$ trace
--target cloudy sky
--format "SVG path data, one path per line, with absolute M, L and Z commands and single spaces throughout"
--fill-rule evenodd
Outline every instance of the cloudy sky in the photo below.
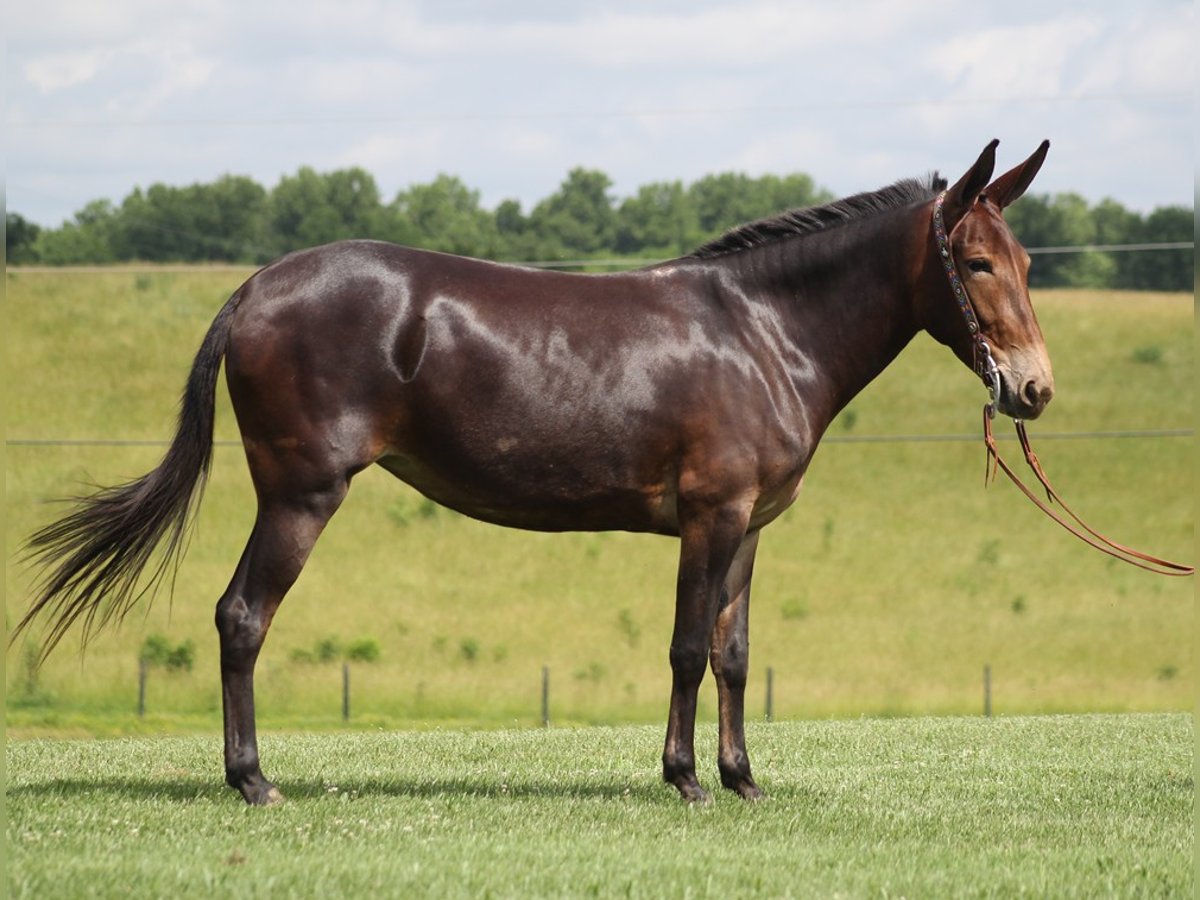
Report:
M 93 198 L 120 200 L 137 185 L 206 183 L 225 173 L 249 175 L 267 187 L 304 164 L 322 171 L 359 164 L 374 174 L 386 200 L 405 187 L 450 172 L 481 192 L 485 206 L 513 196 L 529 208 L 578 164 L 608 172 L 619 198 L 655 180 L 693 180 L 711 171 L 806 172 L 837 195 L 865 190 L 936 169 L 956 177 L 992 137 L 1001 138 L 1000 165 L 1017 163 L 1049 136 L 1052 151 L 1034 191 L 1075 191 L 1094 201 L 1109 196 L 1136 210 L 1193 202 L 1194 4 L 1183 0 L 1112 0 L 1105 2 L 953 0 L 651 0 L 468 2 L 464 0 L 169 0 L 43 0 L 7 5 L 6 206 L 43 225 L 55 226 Z

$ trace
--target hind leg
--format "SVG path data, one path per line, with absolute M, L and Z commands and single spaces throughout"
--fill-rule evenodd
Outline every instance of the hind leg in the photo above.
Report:
M 296 580 L 318 536 L 343 499 L 348 488 L 348 478 L 338 478 L 325 487 L 277 499 L 260 495 L 258 517 L 233 579 L 216 607 L 216 623 L 219 634 L 225 732 L 225 766 L 227 783 L 241 792 L 247 803 L 264 806 L 282 800 L 282 795 L 261 773 L 256 737 L 253 678 L 256 661 L 273 616 L 287 591 Z

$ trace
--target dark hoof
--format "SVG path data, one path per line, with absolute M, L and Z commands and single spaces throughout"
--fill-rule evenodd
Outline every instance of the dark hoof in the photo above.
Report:
M 765 799 L 766 795 L 763 792 L 753 781 L 750 781 L 733 788 L 745 801 L 756 802 Z
M 257 783 L 243 784 L 238 787 L 248 805 L 255 806 L 271 806 L 283 803 L 284 797 L 277 787 L 265 780 Z
M 708 793 L 701 787 L 696 779 L 693 777 L 689 779 L 683 779 L 673 782 L 685 802 L 691 804 L 705 805 L 710 803 L 711 799 Z
M 722 772 L 722 782 L 724 787 L 735 792 L 746 801 L 757 801 L 765 798 L 765 795 L 755 782 L 748 772 L 744 774 Z

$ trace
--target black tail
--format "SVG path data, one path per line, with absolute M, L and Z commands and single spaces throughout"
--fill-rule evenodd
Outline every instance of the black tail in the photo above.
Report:
M 83 619 L 83 645 L 95 631 L 114 620 L 120 621 L 143 595 L 154 593 L 165 573 L 176 569 L 187 544 L 187 535 L 207 477 L 212 451 L 216 381 L 228 342 L 231 318 L 240 295 L 236 293 L 217 315 L 196 355 L 182 399 L 176 434 L 159 467 L 139 479 L 75 499 L 75 508 L 67 515 L 34 533 L 25 546 L 27 558 L 48 571 L 37 585 L 37 597 L 10 637 L 10 646 L 37 617 L 48 611 L 51 619 L 39 659 L 44 659 L 77 620 Z M 166 548 L 146 581 L 139 579 L 164 539 Z

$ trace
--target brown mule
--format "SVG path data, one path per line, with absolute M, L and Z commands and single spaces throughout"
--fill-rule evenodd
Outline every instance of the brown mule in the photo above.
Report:
M 678 535 L 681 545 L 670 661 L 673 675 L 662 774 L 689 802 L 707 799 L 696 777 L 693 738 L 698 686 L 711 664 L 719 696 L 719 768 L 722 784 L 746 798 L 760 797 L 745 747 L 743 724 L 750 586 L 759 532 L 792 504 L 818 442 L 835 415 L 924 328 L 971 367 L 975 348 L 942 267 L 931 224 L 935 197 L 947 186 L 934 176 L 740 227 L 681 259 L 621 274 L 587 275 L 538 271 L 367 241 L 347 241 L 290 254 L 255 274 L 227 301 L 203 341 L 186 388 L 177 435 L 160 467 L 137 481 L 101 491 L 31 538 L 31 547 L 51 568 L 16 637 L 43 611 L 52 617 L 46 652 L 78 618 L 90 629 L 123 615 L 140 594 L 134 583 L 162 540 L 169 546 L 155 574 L 175 563 L 210 459 L 215 384 L 222 358 L 258 501 L 257 519 L 231 582 L 217 605 L 224 707 L 226 779 L 251 804 L 271 803 L 281 795 L 262 774 L 256 741 L 253 684 L 255 663 L 273 616 L 357 472 L 377 463 L 433 499 L 474 518 L 507 526 L 548 531 L 617 529 Z M 1026 190 L 1047 148 L 993 182 L 994 141 L 942 199 L 944 225 L 998 370 L 1001 411 L 1029 420 L 1041 413 L 1053 392 L 1050 364 L 1027 291 L 1028 258 L 1003 221 L 1000 211 Z

